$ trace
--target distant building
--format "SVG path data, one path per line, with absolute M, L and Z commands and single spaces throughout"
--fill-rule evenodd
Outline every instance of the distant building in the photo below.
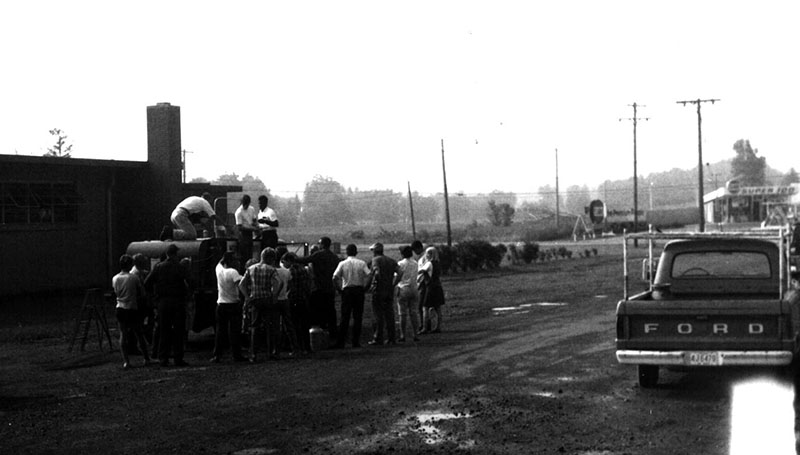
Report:
M 0 263 L 0 296 L 20 294 L 76 290 L 91 287 L 109 288 L 111 278 L 118 270 L 118 259 L 131 241 L 157 239 L 162 227 L 169 223 L 172 210 L 183 198 L 208 192 L 215 198 L 225 198 L 228 192 L 241 192 L 241 186 L 220 186 L 198 183 L 182 184 L 180 108 L 164 102 L 147 108 L 148 158 L 146 162 L 0 155 L 0 249 L 2 256 Z M 220 202 L 215 208 L 223 219 L 227 219 L 227 204 Z
M 705 218 L 708 222 L 724 224 L 742 223 L 783 224 L 787 219 L 795 217 L 800 201 L 800 184 L 795 184 L 780 186 L 768 186 L 748 187 L 740 186 L 735 180 L 731 180 L 723 187 L 704 195 Z

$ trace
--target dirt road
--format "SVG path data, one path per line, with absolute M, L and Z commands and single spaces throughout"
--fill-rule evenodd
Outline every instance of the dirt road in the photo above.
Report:
M 192 334 L 187 368 L 139 367 L 123 372 L 118 353 L 100 353 L 95 344 L 84 354 L 67 354 L 64 338 L 4 344 L 0 356 L 0 453 L 227 453 L 250 454 L 287 453 L 483 453 L 658 454 L 691 453 L 717 454 L 736 453 L 739 443 L 775 449 L 758 453 L 794 453 L 791 378 L 773 371 L 665 372 L 660 387 L 644 390 L 636 384 L 635 369 L 618 365 L 614 357 L 614 308 L 622 292 L 620 255 L 608 253 L 596 257 L 557 261 L 444 279 L 448 302 L 443 333 L 427 335 L 418 344 L 321 351 L 312 358 L 245 365 L 228 362 L 209 364 L 211 335 Z M 770 395 L 756 387 L 761 422 L 771 415 L 780 415 L 775 436 L 730 428 L 737 422 L 738 384 L 766 375 L 781 392 Z

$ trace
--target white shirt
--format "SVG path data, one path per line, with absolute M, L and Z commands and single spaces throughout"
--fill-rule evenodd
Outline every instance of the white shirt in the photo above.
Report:
M 353 256 L 348 256 L 347 258 L 339 263 L 333 275 L 333 280 L 341 279 L 343 288 L 354 286 L 358 286 L 365 287 L 367 283 L 367 279 L 370 274 L 370 270 L 367 266 L 366 262 Z
M 204 198 L 196 196 L 190 196 L 185 199 L 180 203 L 178 204 L 177 208 L 182 208 L 186 210 L 190 214 L 206 213 L 209 216 L 214 216 L 215 212 L 209 203 Z
M 246 208 L 240 205 L 235 212 L 235 224 L 238 226 L 244 226 L 248 227 L 252 230 L 256 225 L 256 211 L 254 207 L 250 205 Z
M 277 221 L 277 216 L 275 211 L 269 207 L 264 208 L 266 209 L 258 211 L 257 219 L 259 220 L 265 218 L 270 221 Z M 276 230 L 276 228 L 265 223 L 259 223 L 258 224 L 261 229 L 266 231 L 267 230 Z
M 276 300 L 288 300 L 288 293 L 289 291 L 288 284 L 291 279 L 291 271 L 281 266 L 281 267 L 276 268 L 277 274 L 282 284 L 276 296 Z
M 218 291 L 218 296 L 217 303 L 238 303 L 239 299 L 238 282 L 243 278 L 235 268 L 226 268 L 221 264 L 218 263 L 215 270 L 216 272 Z
M 144 289 L 142 284 L 136 275 L 133 275 L 128 272 L 122 271 L 112 278 L 112 285 L 116 295 L 116 308 L 129 309 L 137 309 L 137 303 L 138 297 L 144 294 Z
M 402 276 L 397 286 L 401 288 L 409 288 L 415 290 L 417 289 L 417 281 L 418 265 L 417 261 L 412 258 L 405 258 L 398 262 L 398 269 L 402 271 Z

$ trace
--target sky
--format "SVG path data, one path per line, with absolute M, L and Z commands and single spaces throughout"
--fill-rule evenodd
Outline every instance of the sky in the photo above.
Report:
M 734 141 L 747 138 L 769 165 L 783 172 L 800 167 L 796 131 L 800 122 L 799 1 L 781 1 L 463 1 L 68 1 L 31 0 L 0 3 L 0 154 L 43 155 L 55 141 L 48 131 L 57 127 L 67 134 L 73 157 L 141 161 L 147 158 L 146 107 L 165 101 L 181 108 L 182 149 L 187 150 L 186 177 L 213 179 L 224 173 L 259 176 L 274 195 L 300 195 L 315 175 L 330 177 L 348 188 L 406 190 L 429 194 L 442 191 L 442 141 L 445 152 L 448 191 L 468 194 L 508 191 L 534 198 L 539 187 L 582 185 L 594 188 L 604 182 L 633 176 L 633 103 L 637 103 L 637 166 L 639 177 L 675 168 L 694 169 L 699 161 L 697 106 L 676 103 L 683 100 L 718 99 L 701 105 L 703 163 L 732 159 Z

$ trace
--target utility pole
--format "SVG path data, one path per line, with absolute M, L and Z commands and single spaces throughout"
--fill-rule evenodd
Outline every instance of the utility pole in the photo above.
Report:
M 442 138 L 441 141 L 442 163 L 443 173 L 444 189 L 445 211 L 447 231 L 447 243 L 448 247 L 452 247 L 452 238 L 450 217 L 449 202 L 447 184 L 445 162 L 445 158 L 443 140 Z
M 558 151 L 556 147 L 555 152 L 555 173 L 556 171 L 555 180 L 555 190 L 556 202 L 555 207 L 556 213 L 555 222 L 556 232 L 559 228 L 559 220 L 560 216 L 559 205 L 559 187 L 558 164 Z
M 182 183 L 186 183 L 186 154 L 189 153 L 193 153 L 193 152 L 185 150 L 182 150 Z
M 412 195 L 410 185 L 410 181 L 408 181 L 408 196 L 410 209 L 412 229 L 412 237 L 415 241 L 416 240 L 416 236 L 415 223 L 413 203 Z
M 687 104 L 696 104 L 697 108 L 698 126 L 698 178 L 699 182 L 698 187 L 699 224 L 698 228 L 700 232 L 704 232 L 705 226 L 704 204 L 703 195 L 704 197 L 703 170 L 702 147 L 702 131 L 701 126 L 702 122 L 701 111 L 701 104 L 704 103 L 709 102 L 713 104 L 717 101 L 721 101 L 718 99 L 699 99 L 695 100 L 676 101 L 683 106 Z
M 631 105 L 633 108 L 633 117 L 625 119 L 623 120 L 632 120 L 633 124 L 633 191 L 634 213 L 633 233 L 638 232 L 638 227 L 639 223 L 638 216 L 638 181 L 637 158 L 637 126 L 638 120 L 649 120 L 649 118 L 637 118 L 637 108 L 640 106 L 635 102 Z M 638 240 L 634 238 L 634 246 L 638 246 Z M 621 121 L 624 119 L 618 119 Z

